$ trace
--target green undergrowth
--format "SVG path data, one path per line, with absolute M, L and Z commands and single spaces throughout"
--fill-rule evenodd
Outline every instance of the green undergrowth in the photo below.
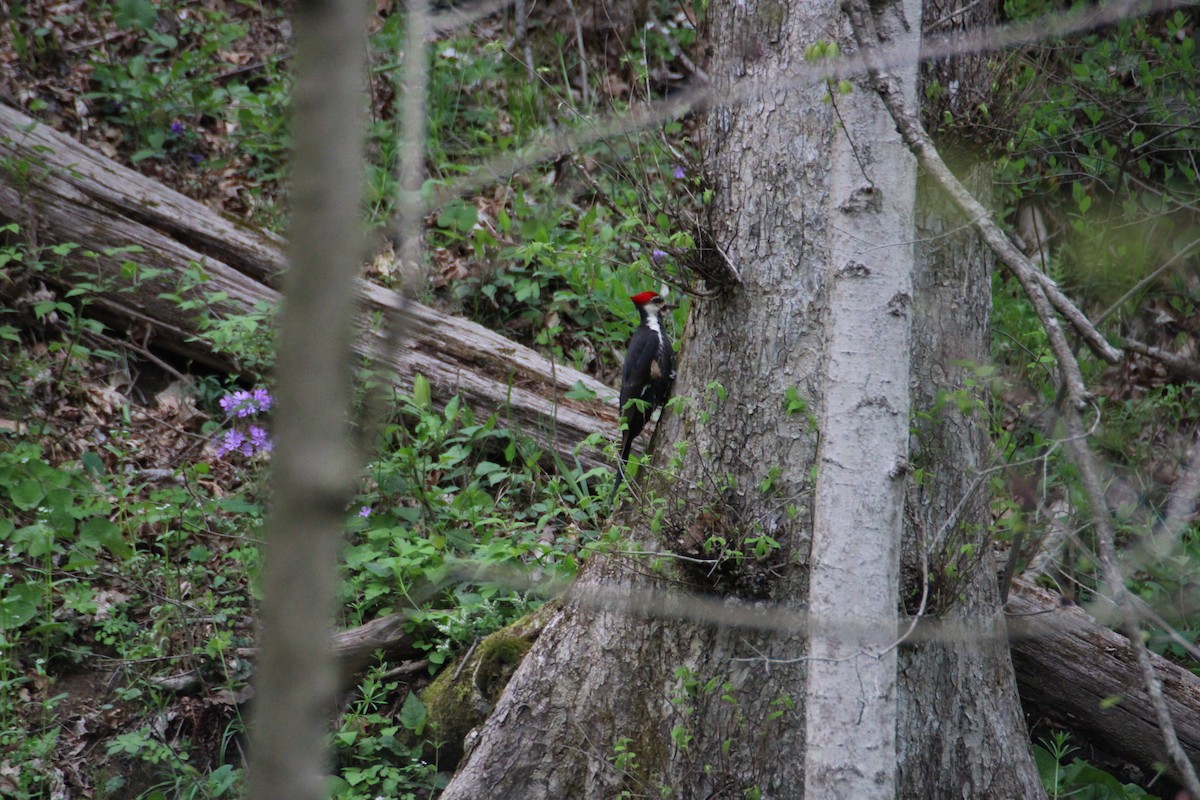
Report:
M 1200 615 L 1193 598 L 1194 577 L 1200 570 L 1200 530 L 1192 523 L 1171 534 L 1163 534 L 1173 483 L 1188 458 L 1192 432 L 1200 422 L 1200 383 L 1164 381 L 1160 374 L 1131 374 L 1128 365 L 1110 367 L 1081 348 L 1080 360 L 1086 382 L 1100 388 L 1087 417 L 1092 428 L 1090 443 L 1100 462 L 1108 506 L 1102 513 L 1111 513 L 1123 558 L 1121 566 L 1129 586 L 1159 617 L 1147 622 L 1150 648 L 1200 674 L 1200 668 L 1164 625 L 1191 642 L 1200 637 Z M 1090 601 L 1100 583 L 1086 500 L 1078 472 L 1065 452 L 1061 419 L 1056 407 L 1060 401 L 1057 372 L 1043 329 L 1014 280 L 996 278 L 993 320 L 993 349 L 997 370 L 990 413 L 993 442 L 1000 462 L 1011 466 L 992 476 L 996 536 L 1009 543 L 1022 533 L 1023 554 L 1017 556 L 1024 565 L 1044 547 L 1053 549 L 1055 570 L 1040 579 L 1080 602 Z M 1048 516 L 1065 514 L 1080 531 L 1078 541 L 1046 541 Z
M 1155 796 L 1150 794 L 1134 783 L 1123 783 L 1111 774 L 1077 757 L 1071 758 L 1078 748 L 1070 744 L 1070 739 L 1066 734 L 1059 732 L 1032 746 L 1039 773 L 1050 800 L 1064 800 L 1068 798 L 1087 800 L 1126 800 L 1133 797 L 1142 800 L 1154 800 Z
M 1054 46 L 1018 50 L 1009 60 L 1001 93 L 1014 110 L 997 176 L 1000 202 L 1015 225 L 1017 209 L 1036 210 L 1048 224 L 1046 242 L 1024 230 L 1030 246 L 1053 256 L 1051 266 L 1073 295 L 1112 313 L 1134 314 L 1158 294 L 1174 295 L 1187 285 L 1178 271 L 1166 273 L 1165 283 L 1152 280 L 1163 263 L 1192 257 L 1200 239 L 1196 164 L 1191 156 L 1200 144 L 1200 121 L 1196 114 L 1200 69 L 1200 49 L 1194 36 L 1195 14 L 1173 11 L 1118 23 L 1114 28 L 1055 42 Z M 1021 20 L 1052 11 L 1056 4 L 1038 0 L 1009 0 L 1004 7 L 1011 18 Z
M 1027 249 L 1114 345 L 1133 339 L 1191 359 L 1196 351 L 1200 300 L 1194 272 L 1200 239 L 1195 153 L 1200 125 L 1195 103 L 1200 64 L 1194 12 L 1170 11 L 1119 22 L 1113 26 L 1010 51 L 1001 65 L 997 111 L 1000 155 L 996 162 L 996 201 L 1007 224 L 1020 235 Z M 1100 463 L 1108 508 L 1094 511 L 1113 514 L 1124 571 L 1131 587 L 1161 618 L 1151 622 L 1151 647 L 1196 671 L 1196 661 L 1166 634 L 1164 623 L 1194 643 L 1200 628 L 1192 587 L 1200 561 L 1200 534 L 1192 523 L 1164 537 L 1169 499 L 1186 464 L 1200 413 L 1200 385 L 1137 355 L 1111 366 L 1093 355 L 1083 343 L 1073 339 L 1085 383 L 1096 395 L 1085 419 Z M 998 276 L 993 285 L 993 351 L 996 373 L 991 430 L 1000 460 L 1011 467 L 993 476 L 998 533 L 1007 541 L 1025 532 L 1023 563 L 1049 547 L 1055 569 L 1039 578 L 1082 602 L 1094 597 L 1097 561 L 1079 476 L 1064 452 L 1057 369 L 1042 326 L 1015 279 Z M 1009 0 L 1003 5 L 1007 18 L 1021 22 L 1055 11 L 1081 10 L 1080 4 L 1045 0 Z M 1078 541 L 1043 544 L 1049 516 L 1078 532 Z
M 148 277 L 134 266 L 109 279 L 87 271 L 88 257 L 71 246 L 40 248 L 22 243 L 8 225 L 14 243 L 0 246 L 0 277 L 17 301 L 0 312 L 0 711 L 0 789 L 13 798 L 48 797 L 62 784 L 103 797 L 233 797 L 241 791 L 246 705 L 253 662 L 258 573 L 265 516 L 271 398 L 267 385 L 244 387 L 214 374 L 183 375 L 162 360 L 149 361 L 122 346 L 121 334 L 87 312 L 103 293 L 120 294 L 125 280 Z M 445 779 L 437 770 L 439 737 L 395 736 L 415 715 L 393 707 L 478 639 L 524 616 L 562 588 L 589 553 L 617 536 L 606 524 L 612 472 L 553 457 L 495 415 L 479 415 L 456 397 L 439 406 L 427 381 L 418 375 L 410 392 L 389 398 L 390 418 L 381 426 L 367 422 L 375 437 L 357 496 L 347 510 L 341 574 L 341 626 L 350 627 L 394 613 L 406 615 L 411 648 L 426 665 L 402 682 L 390 676 L 386 658 L 369 672 L 340 716 L 336 744 L 340 797 L 425 796 Z M 257 363 L 270 321 L 254 312 L 240 318 L 210 319 L 200 327 L 240 363 Z M 185 314 L 207 314 L 203 281 L 192 275 L 172 296 Z M 362 409 L 371 408 L 373 374 L 365 368 L 360 378 Z M 67 254 L 86 256 L 68 267 Z
M 75 438 L 62 416 L 32 417 L 0 437 L 0 759 L 8 797 L 47 797 L 69 767 L 75 784 L 107 797 L 234 797 L 241 784 L 244 699 L 253 667 L 254 620 L 268 450 L 251 448 L 246 419 L 267 422 L 259 412 L 244 418 L 202 400 L 189 437 L 156 455 L 174 467 L 139 467 L 139 443 L 170 421 L 144 415 L 137 403 L 99 419 L 106 436 Z M 456 401 L 435 409 L 421 379 L 414 395 L 398 397 L 398 418 L 381 432 L 377 453 L 363 472 L 361 494 L 348 509 L 341 585 L 342 625 L 348 627 L 396 612 L 406 614 L 413 646 L 429 664 L 416 678 L 436 672 L 455 653 L 539 606 L 607 536 L 601 515 L 611 471 L 548 466 L 545 456 L 528 439 Z M 406 718 L 389 710 L 409 689 L 387 676 L 386 660 L 366 678 L 342 716 L 335 742 L 344 796 L 403 796 L 438 785 L 435 745 L 402 742 L 394 736 Z M 24 366 L 7 387 L 7 410 L 20 406 L 20 390 L 46 373 L 42 362 L 21 359 L 28 342 L 7 341 L 3 352 L 6 366 Z M 54 387 L 65 397 L 87 390 L 88 376 L 80 375 Z M 89 758 L 73 764 L 71 753 L 89 742 L 100 742 Z

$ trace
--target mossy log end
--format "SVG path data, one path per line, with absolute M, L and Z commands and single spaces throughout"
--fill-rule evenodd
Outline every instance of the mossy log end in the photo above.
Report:
M 552 601 L 531 614 L 484 638 L 464 656 L 446 667 L 420 695 L 427 712 L 426 739 L 437 742 L 436 762 L 442 770 L 453 771 L 469 748 L 471 732 L 486 719 L 512 676 L 558 605 Z

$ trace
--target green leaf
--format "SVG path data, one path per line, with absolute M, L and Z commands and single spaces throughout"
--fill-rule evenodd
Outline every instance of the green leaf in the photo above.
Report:
M 157 12 L 151 0 L 118 0 L 113 17 L 120 28 L 127 30 L 136 27 L 144 31 L 152 30 L 157 18 Z
M 218 500 L 217 505 L 221 510 L 235 514 L 257 514 L 261 513 L 261 508 L 258 504 L 247 500 L 242 495 L 235 495 Z
M 414 402 L 419 408 L 426 409 L 431 408 L 431 389 L 430 384 L 427 378 L 420 374 L 415 374 L 413 381 L 413 396 Z
M 462 200 L 456 200 L 446 205 L 439 214 L 437 222 L 439 226 L 456 230 L 462 233 L 469 233 L 474 227 L 478 218 L 476 207 Z
M 44 491 L 40 481 L 29 479 L 18 483 L 11 491 L 11 499 L 14 505 L 21 510 L 30 510 L 37 507 L 44 497 Z
M 80 543 L 97 548 L 102 546 L 115 556 L 122 559 L 127 559 L 132 556 L 133 552 L 130 546 L 124 539 L 118 526 L 109 519 L 102 517 L 94 517 L 84 522 L 80 529 Z
M 4 587 L 3 598 L 0 602 L 0 630 L 11 630 L 17 628 L 33 619 L 37 614 L 42 591 L 42 584 L 28 582 L 9 587 Z
M 447 422 L 454 422 L 459 414 L 461 402 L 459 396 L 455 395 L 446 405 L 443 415 Z
M 41 521 L 31 525 L 25 526 L 14 531 L 10 538 L 13 548 L 18 552 L 36 558 L 46 555 L 53 550 L 54 542 L 53 530 Z
M 82 465 L 86 471 L 95 475 L 100 475 L 104 473 L 105 467 L 103 460 L 95 453 L 89 450 L 84 453 L 81 458 Z
M 566 398 L 585 401 L 590 401 L 596 399 L 596 392 L 585 385 L 581 381 L 577 381 L 565 394 Z
M 203 545 L 196 545 L 189 550 L 187 556 L 190 561 L 198 563 L 203 563 L 208 561 L 213 557 L 213 552 Z
M 400 711 L 399 722 L 408 730 L 418 735 L 422 735 L 427 719 L 427 710 L 425 705 L 415 693 L 409 692 Z

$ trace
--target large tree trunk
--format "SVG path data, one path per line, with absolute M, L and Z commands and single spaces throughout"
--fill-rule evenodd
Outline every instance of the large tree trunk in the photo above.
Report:
M 979 632 L 977 640 L 925 641 L 900 649 L 900 797 L 1033 798 L 1044 794 L 1030 753 L 1005 635 L 1005 625 L 987 533 L 989 522 L 988 488 L 981 472 L 988 466 L 987 431 L 982 409 L 965 413 L 957 400 L 981 404 L 984 390 L 973 367 L 989 363 L 992 256 L 933 186 L 922 181 L 918 200 L 918 258 L 914 331 L 914 467 L 928 473 L 921 487 L 912 492 L 904 550 L 902 596 L 908 611 L 929 613 Z M 952 565 L 958 578 L 946 581 L 947 565 Z
M 732 612 L 763 601 L 797 611 L 807 596 L 817 432 L 809 409 L 818 409 L 825 392 L 827 280 L 840 264 L 830 249 L 831 203 L 831 148 L 840 131 L 821 87 L 792 88 L 806 47 L 839 27 L 833 3 L 743 4 L 731 1 L 713 5 L 715 96 L 725 96 L 735 78 L 763 81 L 762 95 L 708 113 L 708 161 L 716 191 L 716 237 L 742 272 L 743 284 L 734 292 L 695 307 L 683 343 L 676 393 L 684 403 L 661 423 L 655 474 L 642 484 L 668 501 L 653 508 L 638 496 L 625 511 L 633 542 L 624 550 L 672 551 L 704 562 L 608 557 L 591 562 L 580 579 L 577 598 L 552 619 L 486 723 L 471 738 L 472 751 L 443 796 L 602 797 L 657 794 L 662 786 L 678 797 L 742 797 L 756 789 L 768 797 L 797 797 L 805 787 L 805 740 L 824 731 L 806 721 L 806 644 L 802 629 L 777 616 L 778 624 L 739 625 Z M 1002 643 L 926 645 L 902 655 L 899 796 L 1037 797 L 1040 792 L 1028 753 L 1011 674 Z M 917 324 L 930 324 L 917 351 L 923 380 L 963 376 L 941 360 L 960 347 L 983 360 L 988 295 L 986 271 L 976 259 L 973 272 L 950 277 L 944 265 L 923 278 L 917 291 L 943 290 L 935 299 L 916 301 L 923 308 L 956 300 L 938 313 L 916 313 Z M 962 475 L 979 464 L 980 436 L 961 418 L 950 444 L 932 444 L 940 460 L 927 468 L 938 508 L 925 523 L 936 527 L 962 492 Z M 992 574 L 973 563 L 963 588 L 969 599 L 959 611 L 949 600 L 939 609 L 1002 627 Z M 644 604 L 645 593 L 684 612 L 668 622 L 627 613 L 619 598 L 630 592 Z M 711 606 L 687 605 L 690 591 L 721 598 L 731 614 L 712 623 Z M 925 408 L 938 387 L 932 383 L 917 395 Z M 891 243 L 913 240 L 912 231 L 896 231 Z M 763 535 L 780 544 L 753 552 Z M 966 317 L 960 330 L 947 316 Z M 965 335 L 966 344 L 942 339 Z
M 17 221 L 27 239 L 46 246 L 67 242 L 82 246 L 69 255 L 62 279 L 69 282 L 78 275 L 110 289 L 99 297 L 100 306 L 126 326 L 140 330 L 153 344 L 230 372 L 251 372 L 229 354 L 212 351 L 198 336 L 200 311 L 219 318 L 278 307 L 277 281 L 286 264 L 279 237 L 232 220 L 86 148 L 0 102 L 0 160 L 10 166 L 0 170 L 0 221 Z M 501 412 L 509 423 L 569 460 L 581 441 L 598 432 L 611 439 L 618 429 L 614 392 L 600 382 L 568 366 L 558 364 L 479 325 L 411 302 L 403 310 L 408 347 L 392 353 L 378 327 L 367 322 L 390 314 L 397 304 L 397 294 L 367 282 L 359 283 L 362 331 L 354 346 L 357 353 L 377 359 L 381 368 L 396 374 L 403 389 L 418 371 L 430 380 L 439 403 L 459 394 L 479 412 Z M 128 260 L 161 273 L 153 279 L 131 280 L 122 265 Z M 588 467 L 606 462 L 598 447 L 583 447 L 578 457 Z M 204 282 L 184 292 L 178 287 L 202 267 Z M 595 401 L 564 396 L 576 385 L 594 393 Z M 201 305 L 186 310 L 167 296 L 175 293 Z
M 824 386 L 817 423 L 821 434 L 816 477 L 809 602 L 812 619 L 806 693 L 808 738 L 805 759 L 807 794 L 837 800 L 896 796 L 898 726 L 896 620 L 906 488 L 910 479 L 909 450 L 911 351 L 913 317 L 916 164 L 869 81 L 858 79 L 853 91 L 836 98 L 841 131 L 832 140 L 828 276 L 826 284 Z M 904 63 L 896 68 L 900 91 L 915 101 L 921 31 L 906 22 L 920 17 L 921 0 L 898 0 L 878 6 L 878 23 Z
M 1028 736 L 1018 699 L 987 530 L 989 525 L 988 487 L 980 471 L 990 466 L 983 411 L 965 412 L 958 399 L 982 403 L 987 388 L 972 368 L 990 363 L 991 275 L 994 257 L 945 198 L 928 180 L 919 182 L 914 337 L 914 467 L 928 471 L 928 478 L 911 495 L 904 551 L 901 595 L 908 611 L 931 613 L 980 633 L 976 641 L 925 641 L 900 651 L 900 797 L 1038 797 L 1044 794 L 1028 745 Z M 992 68 L 987 55 L 970 54 L 922 64 L 921 98 L 933 97 L 922 112 L 936 127 L 945 115 L 967 120 L 991 92 Z M 924 0 L 922 27 L 928 36 L 943 36 L 989 24 L 996 18 L 996 1 Z M 973 184 L 985 193 L 990 174 L 980 169 Z M 947 563 L 957 570 L 957 580 L 945 581 Z M 927 93 L 934 82 L 944 91 Z
M 795 797 L 803 788 L 805 641 L 800 631 L 753 630 L 692 620 L 650 621 L 626 613 L 615 599 L 627 592 L 707 593 L 739 601 L 773 601 L 797 609 L 806 595 L 816 434 L 809 413 L 784 413 L 788 392 L 811 407 L 820 395 L 822 346 L 819 318 L 827 248 L 826 213 L 832 111 L 815 86 L 770 90 L 735 107 L 714 107 L 708 121 L 710 179 L 716 188 L 716 237 L 742 272 L 739 290 L 694 307 L 683 339 L 675 394 L 683 401 L 681 414 L 668 413 L 660 424 L 655 468 L 666 469 L 672 442 L 683 447 L 670 471 L 642 480 L 642 486 L 670 498 L 659 511 L 631 499 L 622 514 L 632 526 L 630 549 L 676 550 L 693 558 L 710 559 L 720 555 L 719 537 L 727 550 L 753 549 L 746 539 L 765 534 L 781 545 L 763 558 L 727 558 L 716 564 L 666 561 L 657 571 L 640 559 L 595 559 L 579 580 L 581 593 L 607 592 L 613 605 L 597 608 L 574 601 L 552 620 L 519 669 L 443 797 L 447 800 L 493 796 L 530 798 L 613 798 L 622 790 L 653 797 L 665 786 L 677 797 L 743 797 L 755 787 L 768 797 Z M 803 62 L 803 50 L 829 23 L 835 7 L 826 3 L 774 4 L 758 15 L 739 10 L 733 1 L 713 5 L 715 95 L 721 97 L 738 78 L 784 83 Z M 650 514 L 660 517 L 662 538 L 650 533 Z

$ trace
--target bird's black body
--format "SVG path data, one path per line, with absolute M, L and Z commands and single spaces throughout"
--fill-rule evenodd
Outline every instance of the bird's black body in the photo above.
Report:
M 652 292 L 644 292 L 631 298 L 639 311 L 641 322 L 631 338 L 623 368 L 620 401 L 622 420 L 626 423 L 622 435 L 618 487 L 624 476 L 624 466 L 628 459 L 633 441 L 642 430 L 652 413 L 665 402 L 675 379 L 674 359 L 671 344 L 661 325 L 661 298 Z M 639 400 L 644 402 L 634 404 L 631 400 Z

